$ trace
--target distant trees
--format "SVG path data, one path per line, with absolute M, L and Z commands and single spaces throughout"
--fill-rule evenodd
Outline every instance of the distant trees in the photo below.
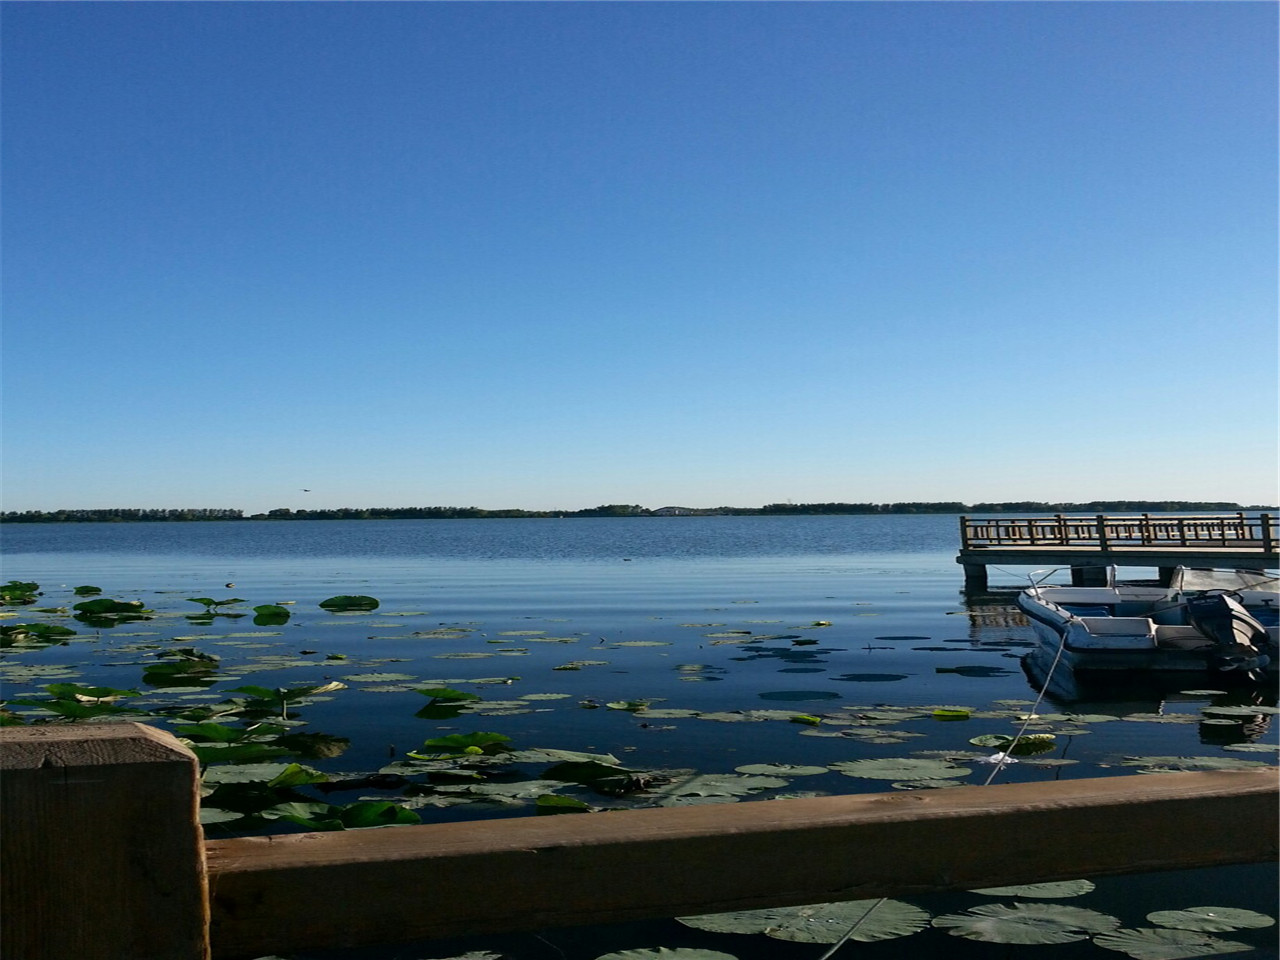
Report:
M 160 522 L 183 521 L 240 520 L 244 517 L 242 510 L 226 508 L 141 509 L 130 508 L 110 508 L 106 509 L 68 509 L 52 511 L 40 511 L 6 512 L 0 515 L 0 521 L 5 522 Z
M 1023 501 L 964 504 L 959 502 L 829 503 L 772 503 L 762 507 L 664 508 L 653 510 L 634 504 L 606 504 L 579 510 L 537 511 L 446 506 L 303 509 L 278 508 L 246 517 L 241 510 L 223 508 L 149 509 L 124 508 L 10 512 L 0 513 L 0 522 L 13 523 L 54 522 L 134 522 L 231 520 L 436 519 L 684 516 L 735 515 L 739 516 L 776 515 L 1019 514 L 1031 516 L 1061 513 L 1228 512 L 1276 510 L 1271 506 L 1242 506 L 1238 503 L 1187 501 L 1127 501 L 1074 503 Z

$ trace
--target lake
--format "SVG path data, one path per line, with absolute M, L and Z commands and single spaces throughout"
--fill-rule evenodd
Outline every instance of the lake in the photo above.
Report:
M 1042 702 L 1030 730 L 1043 751 L 997 768 L 990 740 L 1018 731 L 1038 695 L 1019 663 L 1033 635 L 1011 601 L 1027 570 L 992 570 L 992 590 L 966 598 L 956 556 L 958 519 L 944 515 L 58 524 L 4 525 L 4 580 L 37 581 L 43 594 L 33 607 L 8 607 L 9 618 L 76 629 L 65 644 L 6 646 L 0 670 L 9 707 L 28 722 L 52 717 L 51 684 L 98 685 L 132 693 L 114 704 L 145 711 L 148 721 L 187 732 L 198 718 L 239 730 L 276 718 L 244 692 L 327 688 L 281 706 L 292 753 L 250 754 L 246 763 L 212 763 L 206 828 L 210 836 L 305 829 L 288 820 L 239 815 L 233 798 L 238 778 L 264 777 L 295 760 L 329 780 L 300 790 L 319 807 L 393 800 L 424 821 L 531 815 L 548 792 L 597 809 L 662 804 L 757 801 L 771 797 L 1134 774 L 1160 770 L 1276 762 L 1275 691 L 1113 687 L 1079 703 Z M 710 933 L 673 922 L 340 953 L 371 960 L 454 956 L 488 949 L 504 957 L 591 959 L 624 948 L 703 948 L 740 957 L 817 958 L 822 949 L 758 936 Z M 1072 903 L 1117 915 L 1126 928 L 1149 927 L 1145 912 L 1209 904 L 1273 912 L 1277 891 L 1274 870 L 1264 865 L 1105 880 Z M 549 783 L 536 749 L 609 756 L 645 789 L 601 793 L 601 782 Z M 842 951 L 869 956 L 1004 956 L 1006 948 L 927 930 L 906 940 L 848 944 Z M 142 601 L 148 619 L 87 626 L 69 615 L 85 584 L 118 601 Z M 510 739 L 481 742 L 474 768 L 442 770 L 426 740 L 482 733 Z M 914 900 L 935 916 L 992 900 L 967 894 Z M 1274 957 L 1274 928 L 1219 934 Z M 1087 940 L 1050 947 L 1056 957 L 1102 957 L 1114 954 Z M 377 598 L 375 610 L 331 612 L 320 601 L 351 595 Z M 254 623 L 259 605 L 284 605 L 287 621 Z M 769 777 L 757 772 L 775 764 L 818 769 L 803 775 Z M 885 780 L 868 761 L 893 760 L 906 772 Z M 510 765 L 497 751 L 510 749 L 529 759 Z

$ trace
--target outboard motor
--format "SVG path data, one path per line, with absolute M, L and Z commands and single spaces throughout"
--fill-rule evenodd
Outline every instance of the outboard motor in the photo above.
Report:
M 1211 655 L 1218 669 L 1226 671 L 1234 670 L 1248 674 L 1255 679 L 1260 679 L 1262 670 L 1270 663 L 1265 651 L 1268 641 L 1265 628 L 1251 616 L 1237 598 L 1227 593 L 1208 593 L 1186 598 L 1187 621 L 1216 644 Z

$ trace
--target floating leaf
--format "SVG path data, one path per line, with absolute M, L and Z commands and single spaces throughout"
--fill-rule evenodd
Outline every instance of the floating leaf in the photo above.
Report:
M 254 620 L 255 625 L 264 626 L 277 626 L 288 622 L 292 613 L 286 607 L 276 604 L 266 604 L 253 607 L 255 615 Z
M 659 947 L 657 948 L 639 948 L 613 952 L 600 956 L 595 960 L 738 960 L 733 955 L 713 950 L 697 948 L 679 948 L 673 949 Z
M 552 794 L 541 794 L 535 800 L 535 805 L 539 814 L 583 813 L 592 811 L 592 807 L 588 804 L 575 798 L 560 796 Z
M 324 609 L 336 612 L 359 611 L 368 611 L 377 609 L 380 604 L 378 600 L 372 597 L 361 595 L 341 595 L 332 597 L 320 602 L 319 606 Z
M 975 889 L 968 892 L 996 897 L 1015 896 L 1048 899 L 1070 898 L 1086 894 L 1094 890 L 1097 886 L 1090 880 L 1068 880 L 1060 881 Z
M 482 699 L 479 695 L 446 687 L 420 688 L 416 692 L 429 697 L 434 701 L 445 702 L 456 702 L 477 701 Z
M 848 682 L 894 682 L 907 679 L 909 675 L 899 674 L 873 673 L 849 673 L 834 677 L 831 679 Z
M 107 597 L 75 604 L 72 609 L 83 615 L 90 616 L 117 615 L 115 614 L 135 615 L 147 612 L 142 601 L 118 601 Z
M 679 922 L 697 929 L 718 933 L 765 934 L 776 939 L 806 943 L 837 943 L 857 924 L 849 939 L 866 942 L 901 938 L 918 932 L 928 926 L 930 915 L 920 908 L 900 900 L 864 900 L 734 912 L 677 918 Z
M 1013 756 L 1032 756 L 1053 750 L 1056 746 L 1054 734 L 1023 734 L 1016 738 L 1011 735 L 988 734 L 971 738 L 968 742 L 975 745 L 989 747 Z
M 327 775 L 308 767 L 298 764 L 260 763 L 213 767 L 205 771 L 203 779 L 207 783 L 256 783 L 261 782 L 273 787 L 288 787 L 327 781 Z
M 1136 960 L 1184 960 L 1208 956 L 1249 951 L 1254 948 L 1247 944 L 1215 938 L 1203 933 L 1188 930 L 1145 928 L 1132 928 L 1101 933 L 1094 937 L 1093 942 L 1098 947 L 1124 953 Z
M 401 681 L 406 681 L 415 679 L 412 675 L 397 673 L 369 673 L 365 674 L 346 675 L 342 679 L 362 683 L 393 683 Z
M 1246 909 L 1214 906 L 1200 906 L 1177 910 L 1158 911 L 1148 914 L 1146 919 L 1161 926 L 1199 932 L 1228 932 L 1241 929 L 1258 929 L 1274 925 L 1275 919 L 1271 916 Z
M 30 642 L 43 643 L 58 643 L 60 638 L 76 635 L 76 631 L 65 626 L 41 623 L 19 623 L 0 626 L 0 645 L 5 646 Z
M 20 605 L 33 603 L 40 592 L 38 583 L 12 580 L 0 586 L 0 603 L 15 605 Z
M 762 763 L 740 766 L 735 768 L 736 772 L 752 775 L 775 776 L 787 777 L 816 775 L 828 773 L 829 769 L 824 766 L 817 766 L 795 765 L 783 763 Z
M 933 926 L 945 930 L 952 935 L 985 942 L 1013 944 L 1059 944 L 1087 939 L 1091 934 L 1108 932 L 1119 927 L 1119 919 L 1083 908 L 1052 904 L 1016 903 L 1011 905 L 989 904 L 977 906 L 962 914 L 953 914 L 937 917 L 932 922 Z
M 695 776 L 653 792 L 665 799 L 700 797 L 708 798 L 744 796 L 764 790 L 788 786 L 788 781 L 776 777 L 721 774 L 704 774 Z
M 456 734 L 429 739 L 423 745 L 432 755 L 426 756 L 411 752 L 407 755 L 417 758 L 431 759 L 442 754 L 450 755 L 463 754 L 470 750 L 476 753 L 492 754 L 503 750 L 505 744 L 511 742 L 511 738 L 500 733 L 486 732 L 475 732 L 466 734 Z
M 964 665 L 956 667 L 936 667 L 934 672 L 956 674 L 967 677 L 979 677 L 983 678 L 1009 675 L 1012 671 L 1006 670 L 1002 668 L 982 665 Z
M 973 772 L 969 768 L 957 766 L 944 760 L 907 758 L 886 758 L 882 759 L 866 759 L 833 763 L 831 769 L 847 776 L 881 780 L 921 780 L 957 778 L 967 776 Z
M 1207 706 L 1203 712 L 1210 715 L 1231 716 L 1251 718 L 1258 715 L 1275 714 L 1280 713 L 1280 708 L 1261 705 L 1231 705 L 1227 706 Z
M 1270 766 L 1263 761 L 1247 760 L 1229 757 L 1198 757 L 1152 756 L 1150 757 L 1129 757 L 1121 761 L 1122 765 L 1142 768 L 1138 772 L 1147 773 L 1247 769 Z

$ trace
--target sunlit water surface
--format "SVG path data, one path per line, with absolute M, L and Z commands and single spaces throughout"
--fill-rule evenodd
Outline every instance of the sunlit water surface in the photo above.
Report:
M 96 584 L 111 598 L 142 601 L 158 615 L 62 646 L 3 655 L 6 699 L 36 695 L 53 679 L 142 689 L 146 706 L 219 701 L 240 684 L 274 687 L 340 681 L 348 687 L 301 710 L 308 729 L 351 739 L 342 756 L 307 762 L 336 778 L 374 772 L 431 736 L 477 729 L 504 733 L 516 744 L 613 754 L 633 770 L 729 773 L 744 763 L 814 764 L 964 749 L 977 734 L 1010 733 L 1037 695 L 1019 665 L 1033 634 L 1010 600 L 1028 570 L 994 570 L 989 594 L 965 597 L 955 556 L 959 525 L 953 516 L 849 516 L 5 525 L 3 578 L 40 582 L 43 605 L 70 607 L 75 585 Z M 1039 712 L 1115 717 L 1107 722 L 1058 722 L 1053 753 L 995 771 L 995 782 L 1134 774 L 1130 756 L 1229 757 L 1274 763 L 1273 694 L 1126 686 L 1072 704 L 1044 703 Z M 816 959 L 825 949 L 756 937 L 711 934 L 664 922 L 344 953 L 370 959 L 443 957 L 486 948 L 510 957 L 588 959 L 625 948 L 698 946 L 739 956 Z M 1264 865 L 1111 879 L 1076 904 L 1117 914 L 1128 927 L 1146 925 L 1146 911 L 1212 904 L 1275 912 L 1275 870 Z M 817 715 L 854 708 L 963 706 L 981 715 L 959 723 L 935 720 L 930 712 L 891 727 L 901 738 L 875 742 L 777 718 L 750 722 L 695 717 L 657 720 L 607 705 L 640 700 L 716 716 L 763 709 Z M 222 657 L 219 682 L 203 691 L 141 684 L 142 666 L 175 641 Z M 527 709 L 439 723 L 414 716 L 426 701 L 417 689 L 444 684 L 502 702 L 534 695 Z M 845 946 L 847 957 L 1021 956 L 933 931 L 904 940 Z M 187 597 L 242 598 L 228 613 L 247 613 L 254 604 L 287 603 L 294 616 L 283 627 L 255 627 L 250 616 L 191 621 L 201 608 Z M 832 772 L 760 794 L 879 792 L 892 785 Z M 531 814 L 529 806 L 420 809 L 424 821 Z M 331 614 L 317 604 L 340 593 L 372 595 L 381 603 L 373 613 Z M 1247 703 L 1261 708 L 1248 722 L 1216 723 L 1206 708 Z M 919 899 L 935 915 L 985 902 L 970 894 Z M 1117 956 L 1086 942 L 1048 947 L 1056 958 Z M 1274 957 L 1273 930 L 1224 934 Z M 967 784 L 991 778 L 991 766 L 975 763 Z

